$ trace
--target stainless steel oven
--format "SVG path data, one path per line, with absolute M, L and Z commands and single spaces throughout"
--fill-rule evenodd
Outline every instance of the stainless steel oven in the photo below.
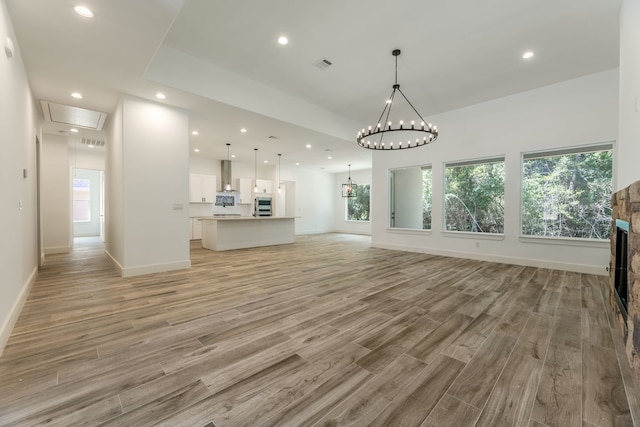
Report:
M 272 216 L 272 197 L 267 197 L 261 196 L 255 198 L 255 207 L 254 216 L 258 217 L 268 216 Z

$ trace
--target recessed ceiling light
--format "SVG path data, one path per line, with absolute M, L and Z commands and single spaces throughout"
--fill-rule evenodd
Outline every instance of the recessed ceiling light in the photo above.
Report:
M 198 131 L 194 130 L 193 132 L 192 130 L 192 135 L 198 135 L 199 134 Z
M 247 131 L 247 129 L 246 128 L 242 128 L 239 130 L 243 133 L 246 133 Z
M 159 92 L 155 94 L 156 98 L 161 99 L 166 99 L 166 95 L 160 92 Z
M 535 54 L 533 51 L 526 51 L 522 56 L 523 59 L 528 59 L 532 58 Z
M 92 144 L 88 145 L 89 148 L 94 148 L 94 145 L 90 145 Z
M 295 165 L 298 166 L 301 164 L 298 162 L 296 162 Z
M 268 163 L 268 160 L 266 160 L 262 161 L 266 164 Z
M 331 160 L 332 158 L 332 156 L 328 156 L 327 159 Z
M 83 97 L 84 96 L 80 93 L 78 92 L 74 92 L 70 94 L 72 95 L 71 96 L 76 99 L 82 99 Z
M 234 154 L 232 154 L 231 157 L 234 158 L 237 156 Z
M 307 144 L 306 147 L 307 148 L 311 148 L 311 144 Z
M 197 148 L 196 147 L 193 151 L 197 153 L 201 151 Z
M 94 16 L 92 11 L 88 8 L 84 6 L 79 5 L 74 7 L 75 12 L 80 15 L 87 18 L 91 18 Z
M 74 128 L 72 128 L 69 130 L 73 133 L 77 133 L 79 132 L 78 129 Z
M 284 36 L 280 36 L 278 39 L 278 43 L 281 45 L 287 45 L 288 43 L 288 38 Z

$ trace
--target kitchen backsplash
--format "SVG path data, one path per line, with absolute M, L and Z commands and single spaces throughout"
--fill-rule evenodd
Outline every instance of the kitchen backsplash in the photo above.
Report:
M 203 204 L 201 203 L 190 203 L 189 210 L 189 217 L 196 217 L 211 216 L 215 214 L 239 214 L 243 216 L 251 216 L 253 213 L 253 206 L 249 204 L 237 204 L 234 206 L 216 206 L 212 203 Z

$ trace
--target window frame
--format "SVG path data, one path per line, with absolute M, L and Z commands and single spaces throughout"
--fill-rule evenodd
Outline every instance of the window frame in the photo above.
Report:
M 524 210 L 523 208 L 524 196 L 523 186 L 524 182 L 524 161 L 531 159 L 550 157 L 555 157 L 580 153 L 591 153 L 599 151 L 611 150 L 612 154 L 612 177 L 611 179 L 612 189 L 615 189 L 615 170 L 616 158 L 615 141 L 607 141 L 591 144 L 584 144 L 578 145 L 523 152 L 520 153 L 520 180 L 518 192 L 519 198 L 518 240 L 524 243 L 562 245 L 584 247 L 604 247 L 610 245 L 610 238 L 604 239 L 561 236 L 540 236 L 523 234 L 523 222 Z
M 388 168 L 387 173 L 387 215 L 386 230 L 390 232 L 431 234 L 433 227 L 433 205 L 434 201 L 433 196 L 434 189 L 433 182 L 433 163 L 423 163 L 425 164 L 420 164 Z M 391 226 L 392 200 L 395 197 L 391 184 L 392 175 L 397 171 L 404 170 L 414 168 L 420 169 L 421 175 L 420 185 L 422 186 L 423 180 L 423 174 L 426 169 L 431 170 L 431 220 L 429 228 L 415 228 Z M 424 198 L 420 201 L 424 204 Z M 421 212 L 424 216 L 424 211 Z M 424 225 L 424 218 L 422 222 Z
M 497 163 L 502 163 L 504 171 L 503 184 L 503 191 L 504 205 L 503 207 L 506 211 L 506 180 L 507 168 L 506 155 L 500 155 L 462 160 L 443 161 L 442 178 L 442 233 L 443 236 L 479 239 L 486 240 L 504 240 L 506 224 L 506 215 L 503 214 L 502 232 L 498 233 L 486 232 L 477 232 L 462 230 L 447 230 L 447 203 L 446 199 L 447 191 L 447 180 L 446 173 L 448 167 L 459 167 Z
M 343 197 L 344 203 L 344 221 L 354 223 L 371 223 L 371 184 L 358 184 L 358 191 L 366 186 L 370 187 L 369 188 L 369 220 L 365 220 L 351 219 L 348 218 L 349 214 L 349 201 L 358 197 Z

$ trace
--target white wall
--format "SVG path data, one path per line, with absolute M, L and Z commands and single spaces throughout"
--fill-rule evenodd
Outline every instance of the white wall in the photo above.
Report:
M 0 179 L 0 268 L 0 353 L 1 353 L 27 296 L 31 285 L 37 276 L 38 255 L 37 244 L 36 184 L 37 180 L 35 140 L 40 123 L 27 78 L 16 37 L 7 10 L 5 0 L 0 3 L 0 37 L 3 47 L 7 36 L 11 39 L 15 47 L 14 56 L 10 59 L 4 54 L 4 49 L 0 50 L 0 86 L 2 93 L 0 97 Z M 23 170 L 27 171 L 27 177 L 23 178 Z
M 115 251 L 111 251 L 111 242 L 107 246 L 108 253 L 123 276 L 128 276 L 190 267 L 189 246 L 189 205 L 188 201 L 189 169 L 188 134 L 188 116 L 185 111 L 130 96 L 124 96 L 118 110 L 118 123 L 111 131 L 115 143 L 107 142 L 107 174 L 116 176 L 109 179 L 109 201 L 116 199 L 118 213 L 107 215 L 108 239 L 114 239 Z M 121 134 L 115 135 L 118 130 Z
M 623 0 L 621 5 L 620 26 L 620 55 L 619 116 L 618 145 L 618 162 L 616 190 L 621 189 L 640 179 L 640 168 L 638 164 L 640 157 L 640 27 L 640 0 Z
M 105 155 L 105 250 L 108 256 L 116 263 L 124 260 L 124 159 L 123 136 L 123 103 L 121 99 L 107 124 L 107 136 Z
M 358 234 L 371 235 L 371 221 L 349 221 L 345 220 L 346 210 L 345 198 L 342 197 L 342 184 L 346 183 L 349 176 L 348 172 L 333 174 L 333 181 L 331 189 L 332 197 L 334 205 L 333 218 L 334 216 L 333 231 L 337 232 Z M 351 170 L 351 180 L 359 186 L 368 184 L 371 185 L 371 169 L 363 170 Z M 373 190 L 370 197 L 373 199 Z
M 72 246 L 71 209 L 71 183 L 68 144 L 66 136 L 43 134 L 41 164 L 41 197 L 43 244 L 45 254 L 64 253 L 69 252 Z
M 73 158 L 73 166 L 78 168 L 105 171 L 105 158 L 106 154 L 104 149 L 79 148 L 74 152 L 70 147 L 70 154 L 69 152 L 70 162 Z
M 281 181 L 295 181 L 295 217 L 295 233 L 300 235 L 330 232 L 334 230 L 333 220 L 335 205 L 335 197 L 334 178 L 332 174 L 319 170 L 311 170 L 289 165 L 281 165 Z
M 536 266 L 606 274 L 605 268 L 609 261 L 609 242 L 578 246 L 572 244 L 530 243 L 520 240 L 520 195 L 521 153 L 531 151 L 612 141 L 616 140 L 618 121 L 618 69 L 591 75 L 431 117 L 429 121 L 437 125 L 440 132 L 438 140 L 430 146 L 393 152 L 373 152 L 373 190 L 376 196 L 373 202 L 372 246 Z M 505 183 L 505 232 L 502 240 L 484 239 L 480 236 L 458 237 L 443 234 L 443 204 L 444 162 L 488 157 L 506 156 Z M 388 192 L 388 169 L 417 164 L 431 164 L 433 168 L 433 201 L 432 230 L 430 234 L 388 230 L 387 196 Z

